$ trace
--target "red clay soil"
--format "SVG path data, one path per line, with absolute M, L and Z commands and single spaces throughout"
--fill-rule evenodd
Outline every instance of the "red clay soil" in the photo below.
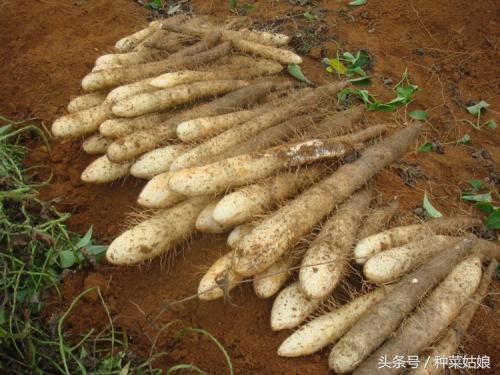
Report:
M 500 155 L 499 130 L 474 130 L 460 119 L 473 120 L 463 107 L 472 101 L 485 100 L 492 106 L 482 117 L 499 121 L 497 111 L 500 107 L 498 29 L 499 2 L 492 0 L 470 1 L 392 0 L 381 1 L 369 0 L 367 6 L 340 12 L 341 1 L 318 1 L 318 6 L 310 9 L 294 5 L 287 1 L 257 1 L 251 19 L 273 21 L 292 11 L 300 12 L 326 9 L 326 42 L 312 48 L 303 65 L 304 74 L 317 83 L 334 81 L 336 77 L 326 73 L 320 61 L 323 56 L 333 56 L 338 47 L 351 51 L 362 49 L 369 51 L 374 57 L 372 89 L 384 99 L 391 99 L 392 91 L 383 84 L 398 81 L 406 67 L 410 71 L 412 81 L 422 89 L 408 109 L 429 109 L 429 123 L 419 143 L 436 138 L 443 144 L 444 154 L 410 152 L 401 166 L 404 170 L 415 171 L 411 164 L 416 162 L 426 177 L 415 180 L 414 188 L 405 185 L 396 167 L 387 169 L 374 180 L 374 187 L 385 201 L 397 195 L 401 204 L 403 221 L 415 220 L 413 210 L 421 204 L 424 191 L 428 191 L 435 206 L 446 215 L 459 212 L 477 215 L 471 205 L 460 201 L 460 187 L 469 178 L 498 178 Z M 202 302 L 195 300 L 173 306 L 152 322 L 150 318 L 160 310 L 163 301 L 177 300 L 194 293 L 202 273 L 218 255 L 227 251 L 223 237 L 204 237 L 197 239 L 176 258 L 171 267 L 162 266 L 159 259 L 141 267 L 119 268 L 104 266 L 91 273 L 79 273 L 64 280 L 63 293 L 68 301 L 85 288 L 94 285 L 102 285 L 117 327 L 127 332 L 132 348 L 140 355 L 147 356 L 160 326 L 175 319 L 183 320 L 174 330 L 182 325 L 203 328 L 217 337 L 228 350 L 238 374 L 327 374 L 326 350 L 317 355 L 296 359 L 277 358 L 276 349 L 289 332 L 272 333 L 269 327 L 271 300 L 258 300 L 247 285 L 233 293 L 235 307 L 222 301 Z M 96 58 L 110 49 L 116 40 L 146 24 L 148 12 L 132 1 L 122 0 L 40 0 L 36 1 L 3 1 L 0 6 L 0 114 L 21 119 L 32 115 L 47 125 L 63 113 L 70 98 L 78 94 L 81 78 L 90 71 Z M 31 165 L 44 165 L 46 169 L 41 178 L 53 173 L 52 183 L 42 191 L 42 198 L 55 201 L 60 209 L 73 214 L 68 223 L 71 230 L 84 233 L 91 224 L 102 241 L 108 241 L 119 233 L 128 215 L 136 209 L 135 200 L 144 182 L 130 178 L 111 185 L 99 186 L 84 185 L 79 178 L 81 172 L 93 158 L 81 152 L 80 141 L 52 141 L 52 151 L 46 153 L 41 145 L 35 145 L 27 162 Z M 500 373 L 499 339 L 500 335 L 498 313 L 500 297 L 494 292 L 475 316 L 463 353 L 491 356 L 493 369 L 482 373 Z M 165 368 L 176 363 L 194 363 L 211 374 L 227 374 L 223 356 L 209 340 L 190 334 L 169 354 L 154 364 Z M 106 324 L 104 312 L 95 298 L 87 298 L 77 306 L 69 321 L 74 331 L 87 332 L 90 327 L 100 328 Z M 221 19 L 230 15 L 226 1 L 191 1 L 197 14 L 209 13 Z M 368 121 L 373 123 L 380 119 L 394 119 L 400 123 L 404 122 L 406 114 L 404 108 L 395 113 L 369 114 Z M 282 24 L 282 31 L 292 35 L 309 21 L 301 18 L 288 19 Z M 167 351 L 172 329 L 158 335 L 156 351 Z M 467 132 L 473 142 L 469 146 L 455 144 Z

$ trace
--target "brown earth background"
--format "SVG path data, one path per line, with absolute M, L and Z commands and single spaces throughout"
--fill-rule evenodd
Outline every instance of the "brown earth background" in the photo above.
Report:
M 470 204 L 460 201 L 460 188 L 469 177 L 498 179 L 500 156 L 499 130 L 474 130 L 460 119 L 474 120 L 464 109 L 472 102 L 485 100 L 492 106 L 482 117 L 499 121 L 500 53 L 498 49 L 500 2 L 493 0 L 467 1 L 457 0 L 369 1 L 366 6 L 349 9 L 340 1 L 317 1 L 315 6 L 300 6 L 283 1 L 255 1 L 255 8 L 248 16 L 264 24 L 284 19 L 278 30 L 289 35 L 304 35 L 304 29 L 313 26 L 317 33 L 303 65 L 303 71 L 315 83 L 330 82 L 338 78 L 326 72 L 320 60 L 325 56 L 333 57 L 338 48 L 351 51 L 366 50 L 374 57 L 371 88 L 383 99 L 391 99 L 393 94 L 387 83 L 397 83 L 406 67 L 410 73 L 412 82 L 421 88 L 414 103 L 393 113 L 369 113 L 367 122 L 392 119 L 401 124 L 407 119 L 406 110 L 425 109 L 429 110 L 429 123 L 419 143 L 436 138 L 443 144 L 444 154 L 410 152 L 404 160 L 418 167 L 425 177 L 416 180 L 413 188 L 405 184 L 396 165 L 375 178 L 373 186 L 383 202 L 398 196 L 401 207 L 400 223 L 416 220 L 413 210 L 421 205 L 424 190 L 429 193 L 436 208 L 446 215 L 457 213 L 479 215 Z M 226 249 L 224 236 L 195 238 L 177 257 L 170 268 L 157 259 L 141 267 L 117 268 L 104 265 L 66 278 L 63 287 L 64 301 L 69 301 L 86 287 L 100 285 L 103 289 L 117 327 L 125 331 L 136 354 L 147 357 L 160 326 L 175 319 L 184 321 L 173 327 L 187 326 L 200 327 L 212 333 L 227 348 L 238 374 L 327 374 L 327 350 L 306 358 L 286 359 L 277 357 L 276 349 L 289 332 L 273 333 L 268 326 L 272 300 L 258 300 L 248 284 L 232 293 L 236 307 L 223 301 L 201 302 L 194 300 L 168 308 L 154 323 L 148 317 L 157 313 L 165 300 L 177 300 L 195 293 L 202 272 Z M 90 71 L 96 58 L 109 51 L 116 40 L 146 25 L 149 12 L 131 0 L 40 0 L 24 1 L 2 0 L 0 6 L 0 114 L 18 119 L 34 117 L 47 126 L 64 112 L 70 98 L 79 94 L 81 78 Z M 84 234 L 92 224 L 98 240 L 107 243 L 126 226 L 130 213 L 138 209 L 134 201 L 145 182 L 131 178 L 110 185 L 98 186 L 83 185 L 78 176 L 93 158 L 83 153 L 80 141 L 52 141 L 51 152 L 34 143 L 27 164 L 45 166 L 41 179 L 53 174 L 51 184 L 42 190 L 41 198 L 55 201 L 60 210 L 73 213 L 68 223 L 71 230 Z M 482 373 L 500 373 L 500 342 L 498 280 L 491 293 L 476 315 L 463 348 L 463 353 L 490 355 L 494 369 Z M 179 362 L 194 363 L 211 374 L 227 374 L 223 355 L 209 340 L 190 334 L 169 354 L 153 364 L 165 368 Z M 107 321 L 101 306 L 90 297 L 78 304 L 67 327 L 75 332 L 88 332 L 90 327 L 103 328 Z M 211 14 L 221 20 L 231 15 L 227 1 L 189 1 L 196 14 Z M 174 328 L 158 335 L 156 351 L 165 351 Z M 293 16 L 306 11 L 324 15 L 321 22 Z M 468 146 L 455 144 L 467 132 L 473 142 Z M 54 312 L 65 307 L 54 303 Z

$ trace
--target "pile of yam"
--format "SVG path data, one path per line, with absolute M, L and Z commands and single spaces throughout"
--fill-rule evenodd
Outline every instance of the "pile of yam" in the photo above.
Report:
M 380 355 L 411 355 L 440 349 L 440 353 L 454 353 L 478 305 L 487 292 L 498 255 L 498 247 L 465 232 L 479 223 L 474 219 L 462 217 L 445 218 L 403 227 L 384 228 L 398 212 L 397 204 L 375 205 L 369 180 L 416 145 L 422 125 L 418 121 L 406 124 L 365 124 L 363 107 L 339 108 L 336 95 L 350 84 L 340 81 L 308 87 L 281 73 L 288 64 L 301 64 L 302 58 L 286 47 L 290 39 L 287 35 L 249 29 L 237 21 L 218 24 L 208 18 L 178 16 L 151 22 L 149 26 L 117 41 L 113 52 L 99 57 L 92 71 L 82 79 L 83 94 L 70 101 L 66 113 L 51 125 L 54 137 L 83 138 L 83 151 L 98 156 L 81 174 L 82 181 L 95 184 L 110 183 L 130 175 L 147 181 L 136 202 L 152 214 L 114 239 L 107 250 L 106 259 L 114 265 L 135 265 L 172 252 L 195 233 L 227 234 L 227 252 L 214 262 L 199 283 L 198 296 L 202 301 L 220 298 L 243 282 L 251 282 L 258 298 L 274 298 L 270 320 L 272 330 L 297 329 L 279 346 L 278 355 L 288 357 L 305 356 L 330 346 L 329 366 L 337 372 L 373 373 Z M 332 296 L 358 268 L 363 286 L 332 310 Z M 491 262 L 485 272 L 482 267 L 483 262 Z

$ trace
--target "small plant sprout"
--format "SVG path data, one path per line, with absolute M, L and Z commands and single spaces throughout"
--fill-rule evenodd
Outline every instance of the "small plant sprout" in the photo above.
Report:
M 327 66 L 326 70 L 331 73 L 336 72 L 340 78 L 340 76 L 345 76 L 350 79 L 348 81 L 358 85 L 366 85 L 370 84 L 370 78 L 366 73 L 364 69 L 369 66 L 371 62 L 370 57 L 365 51 L 357 51 L 355 55 L 349 52 L 340 53 L 338 50 L 336 58 L 332 59 L 327 58 L 323 59 L 323 63 Z
M 395 111 L 399 106 L 410 104 L 413 100 L 413 94 L 419 90 L 418 86 L 410 83 L 408 73 L 405 69 L 402 79 L 395 85 L 396 97 L 389 102 L 383 103 L 378 100 L 375 95 L 371 94 L 368 90 L 347 88 L 341 91 L 338 95 L 339 101 L 344 102 L 350 94 L 357 97 L 365 104 L 369 111 L 381 110 L 382 111 Z
M 471 121 L 466 119 L 462 119 L 461 121 L 466 123 L 472 126 L 475 130 L 480 130 L 481 126 L 481 116 L 484 111 L 490 106 L 488 102 L 482 100 L 477 103 L 473 105 L 466 107 L 467 112 L 472 115 L 476 117 L 475 123 Z M 494 120 L 489 120 L 484 123 L 484 125 L 491 129 L 495 129 L 497 125 Z

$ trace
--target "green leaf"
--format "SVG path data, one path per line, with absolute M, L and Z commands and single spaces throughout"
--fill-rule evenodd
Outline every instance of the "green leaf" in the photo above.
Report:
M 289 64 L 287 68 L 288 73 L 293 77 L 299 80 L 300 81 L 310 84 L 312 83 L 303 73 L 301 70 L 300 66 L 296 64 Z
M 230 9 L 234 10 L 235 9 L 237 8 L 237 0 L 229 0 L 229 5 Z
M 426 142 L 417 149 L 417 151 L 422 153 L 429 152 L 433 150 L 433 144 L 430 142 Z
M 367 76 L 360 76 L 362 77 L 358 77 L 350 79 L 347 81 L 349 82 L 359 86 L 366 86 L 370 85 L 371 81 L 371 77 Z
M 425 120 L 428 118 L 428 114 L 427 111 L 423 110 L 414 110 L 409 113 L 409 117 L 416 120 Z
M 483 202 L 492 202 L 492 197 L 490 192 L 487 192 L 489 193 L 470 195 L 472 194 L 464 194 L 462 195 L 462 199 L 466 201 Z
M 500 209 L 497 209 L 486 219 L 484 223 L 487 228 L 489 229 L 496 230 L 500 229 Z
M 2 307 L 0 307 L 0 326 L 4 324 L 6 320 L 5 317 L 5 309 Z
M 65 268 L 69 268 L 73 266 L 77 261 L 77 260 L 72 250 L 64 250 L 59 252 L 60 267 Z
M 435 208 L 433 206 L 430 202 L 427 195 L 427 192 L 425 192 L 423 200 L 423 207 L 426 212 L 430 217 L 434 218 L 438 218 L 443 217 L 442 213 L 441 213 Z
M 479 210 L 487 213 L 490 214 L 494 212 L 499 209 L 499 208 L 493 205 L 492 203 L 488 202 L 479 202 L 474 205 L 475 208 L 479 209 Z
M 497 123 L 493 120 L 489 120 L 484 124 L 490 129 L 496 129 L 497 127 Z
M 308 20 L 315 20 L 317 17 L 315 13 L 310 12 L 306 12 L 302 15 Z
M 341 75 L 346 74 L 347 70 L 346 66 L 338 59 L 334 58 L 336 59 L 326 59 L 324 60 L 328 61 L 328 66 L 331 70 L 335 71 Z
M 87 252 L 91 255 L 95 256 L 95 258 L 97 261 L 101 261 L 103 259 L 108 248 L 108 246 L 102 245 L 93 245 L 87 247 Z
M 485 101 L 481 100 L 481 101 L 474 105 L 470 106 L 467 107 L 467 111 L 471 114 L 476 116 L 479 115 L 482 109 L 485 109 L 489 107 L 489 103 L 488 103 Z
M 471 138 L 469 134 L 465 134 L 459 141 L 458 139 L 458 143 L 462 144 L 467 145 L 471 143 Z
M 367 0 L 353 0 L 348 3 L 349 6 L 358 6 L 365 5 L 367 2 Z
M 91 243 L 92 233 L 93 229 L 91 225 L 89 229 L 86 233 L 77 243 L 75 246 L 79 249 L 83 248 L 87 246 Z
M 478 191 L 479 190 L 484 186 L 484 182 L 482 180 L 478 179 L 470 179 L 466 182 L 472 187 L 474 191 Z

